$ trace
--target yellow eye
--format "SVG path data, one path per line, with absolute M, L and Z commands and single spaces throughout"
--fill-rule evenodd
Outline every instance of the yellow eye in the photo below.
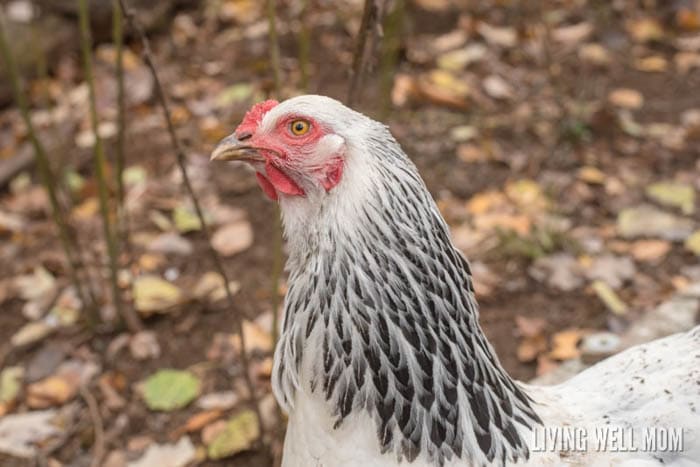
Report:
M 290 126 L 290 130 L 294 135 L 299 136 L 306 134 L 310 128 L 310 124 L 308 121 L 299 119 L 301 120 L 295 120 L 291 122 Z

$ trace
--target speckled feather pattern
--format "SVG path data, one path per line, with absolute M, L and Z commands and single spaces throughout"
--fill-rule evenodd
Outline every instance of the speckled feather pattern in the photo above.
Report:
M 447 226 L 415 168 L 385 127 L 329 98 L 303 95 L 275 106 L 263 118 L 259 132 L 273 128 L 276 120 L 285 114 L 310 115 L 332 128 L 335 147 L 341 140 L 345 153 L 345 172 L 339 185 L 328 194 L 296 174 L 307 195 L 303 197 L 280 196 L 286 236 L 289 244 L 289 289 L 286 297 L 282 334 L 275 353 L 273 388 L 279 403 L 291 414 L 283 463 L 284 467 L 417 466 L 484 466 L 523 463 L 530 465 L 574 465 L 531 453 L 532 430 L 544 423 L 566 423 L 569 418 L 585 423 L 603 415 L 568 407 L 567 392 L 576 387 L 530 388 L 514 381 L 506 374 L 481 330 L 468 263 L 451 242 Z M 596 375 L 594 366 L 581 381 L 590 385 L 599 376 L 611 384 L 625 375 Z M 687 388 L 694 403 L 700 403 L 700 385 Z M 698 353 L 698 337 L 688 343 L 689 354 Z M 572 403 L 586 404 L 586 400 L 572 398 Z

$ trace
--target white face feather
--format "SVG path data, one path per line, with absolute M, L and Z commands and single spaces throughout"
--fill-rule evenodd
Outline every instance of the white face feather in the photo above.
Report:
M 361 114 L 326 96 L 306 95 L 284 101 L 265 114 L 258 131 L 265 133 L 274 131 L 279 120 L 289 115 L 312 118 L 324 126 L 331 129 L 331 133 L 321 138 L 316 146 L 316 151 L 304 157 L 303 165 L 310 169 L 317 167 L 332 154 L 336 154 L 344 149 L 344 167 L 340 183 L 327 193 L 314 180 L 297 180 L 306 192 L 306 196 L 280 196 L 279 200 L 282 212 L 286 236 L 293 256 L 308 249 L 308 243 L 316 232 L 326 229 L 332 224 L 346 228 L 357 224 L 355 217 L 368 197 L 380 195 L 381 184 L 378 179 L 382 174 L 377 167 L 378 161 L 367 149 L 374 145 L 373 141 L 384 139 L 389 143 L 395 143 L 385 126 Z

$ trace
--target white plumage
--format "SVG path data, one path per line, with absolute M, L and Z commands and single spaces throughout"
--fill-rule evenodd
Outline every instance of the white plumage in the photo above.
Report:
M 301 96 L 279 104 L 266 102 L 264 112 L 254 108 L 234 136 L 215 152 L 214 158 L 231 159 L 243 151 L 257 151 L 258 157 L 250 159 L 261 177 L 277 190 L 290 252 L 287 268 L 290 274 L 282 335 L 274 356 L 273 385 L 278 402 L 290 413 L 282 467 L 448 467 L 524 465 L 533 466 L 700 466 L 700 328 L 627 350 L 556 386 L 532 386 L 515 382 L 506 374 L 481 331 L 469 267 L 450 240 L 448 229 L 416 170 L 385 126 L 324 96 Z M 329 188 L 326 168 L 339 159 L 342 163 L 342 178 Z M 293 135 L 286 125 L 292 119 L 310 122 L 308 135 Z M 557 444 L 551 437 L 558 432 L 579 435 L 575 446 Z M 609 437 L 606 446 L 600 446 L 602 434 L 627 436 L 624 447 Z M 651 446 L 650 441 L 667 441 L 673 435 L 674 446 Z

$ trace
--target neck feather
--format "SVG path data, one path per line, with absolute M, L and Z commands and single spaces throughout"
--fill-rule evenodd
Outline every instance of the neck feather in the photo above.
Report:
M 447 226 L 416 170 L 387 131 L 364 142 L 367 154 L 351 154 L 342 183 L 359 183 L 354 198 L 345 193 L 311 213 L 308 207 L 284 205 L 286 231 L 292 252 L 288 265 L 290 275 L 281 340 L 276 351 L 273 381 L 276 397 L 287 410 L 293 410 L 295 397 L 303 393 L 321 394 L 327 402 L 337 429 L 353 411 L 366 411 L 375 422 L 381 450 L 395 453 L 399 459 L 414 460 L 420 455 L 439 465 L 452 458 L 469 459 L 475 465 L 528 458 L 526 435 L 539 420 L 527 395 L 505 372 L 478 325 L 478 312 L 468 263 L 452 244 Z M 294 224 L 302 214 L 308 221 L 303 228 Z M 362 161 L 362 174 L 351 166 Z

